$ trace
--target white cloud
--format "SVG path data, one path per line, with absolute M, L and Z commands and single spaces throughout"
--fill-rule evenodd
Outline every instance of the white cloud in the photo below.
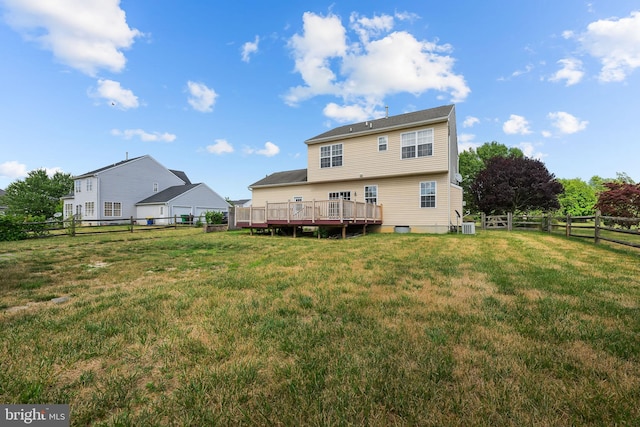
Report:
M 250 58 L 252 54 L 258 52 L 258 47 L 260 39 L 259 36 L 256 36 L 254 42 L 247 42 L 243 44 L 241 53 L 242 59 L 245 62 L 250 62 Z
M 105 69 L 114 72 L 122 72 L 127 61 L 122 51 L 131 47 L 137 37 L 143 36 L 141 32 L 128 26 L 125 13 L 119 6 L 120 0 L 4 0 L 5 18 L 8 24 L 28 40 L 34 41 L 45 49 L 50 50 L 59 61 L 88 75 L 95 76 L 99 69 Z
M 336 105 L 328 105 L 325 111 L 334 114 L 339 111 L 350 115 L 359 107 L 362 111 L 374 111 L 382 106 L 384 97 L 392 94 L 406 92 L 418 95 L 430 90 L 449 94 L 454 102 L 463 101 L 471 91 L 462 76 L 453 72 L 454 59 L 449 55 L 452 50 L 450 45 L 417 40 L 412 34 L 404 31 L 392 31 L 395 17 L 384 15 L 367 18 L 352 13 L 349 27 L 358 35 L 358 41 L 347 44 L 347 32 L 339 17 L 331 14 L 325 17 L 308 12 L 303 15 L 303 34 L 296 34 L 288 42 L 295 61 L 295 71 L 299 73 L 305 84 L 290 88 L 284 99 L 288 105 L 295 105 L 316 95 L 331 95 L 341 98 L 345 105 L 339 110 Z
M 545 157 L 547 157 L 547 154 L 541 152 L 536 150 L 534 144 L 527 142 L 520 142 L 518 146 L 525 156 L 532 159 L 541 160 Z
M 0 176 L 12 179 L 26 177 L 28 173 L 26 165 L 18 162 L 19 161 L 8 161 L 0 164 Z
M 280 148 L 276 145 L 271 142 L 266 142 L 263 149 L 255 149 L 250 147 L 246 147 L 243 151 L 247 154 L 254 154 L 263 155 L 267 157 L 271 157 L 274 156 L 280 152 Z
M 190 95 L 188 102 L 196 111 L 203 112 L 211 112 L 215 103 L 215 100 L 218 95 L 216 93 L 213 89 L 209 88 L 203 83 L 188 81 L 188 91 Z
M 556 128 L 563 134 L 572 134 L 586 129 L 588 121 L 581 121 L 574 116 L 568 113 L 559 111 L 560 112 L 553 112 L 549 113 L 547 117 L 552 121 L 552 125 Z
M 458 152 L 467 151 L 472 149 L 476 149 L 481 145 L 473 141 L 475 140 L 475 134 L 461 133 L 458 136 Z
M 541 132 L 541 133 L 544 138 L 549 138 L 553 136 L 551 132 L 545 130 Z
M 363 121 L 372 116 L 372 111 L 367 109 L 366 106 L 356 105 L 349 105 L 341 106 L 335 103 L 328 103 L 323 110 L 325 116 L 339 122 L 356 122 Z
M 117 108 L 124 110 L 132 108 L 137 108 L 139 105 L 138 97 L 134 95 L 131 90 L 122 88 L 119 82 L 106 79 L 101 79 L 97 81 L 98 86 L 96 91 L 90 91 L 90 96 L 97 98 L 102 98 L 106 100 L 108 104 Z
M 640 67 L 640 11 L 634 11 L 627 17 L 618 19 L 614 18 L 600 20 L 590 23 L 585 32 L 576 36 L 583 49 L 592 56 L 600 60 L 602 67 L 598 78 L 604 82 L 610 82 L 623 81 L 635 69 Z
M 465 127 L 465 128 L 474 126 L 474 125 L 479 123 L 480 121 L 477 117 L 471 116 L 467 116 L 464 121 L 463 123 L 463 127 Z
M 214 144 L 207 146 L 206 149 L 209 153 L 220 155 L 226 153 L 232 153 L 234 150 L 231 144 L 227 141 L 223 139 L 217 139 Z
M 53 167 L 51 168 L 45 167 L 43 168 L 49 177 L 53 177 L 56 173 L 64 173 L 63 169 L 59 167 Z
M 139 137 L 141 141 L 146 142 L 172 142 L 176 139 L 176 135 L 165 132 L 163 133 L 157 132 L 153 132 L 149 133 L 141 129 L 128 129 L 121 131 L 117 129 L 113 129 L 111 132 L 112 135 L 117 136 L 123 137 L 125 139 L 131 139 L 134 137 Z
M 518 115 L 514 114 L 510 115 L 510 119 L 503 124 L 503 131 L 507 134 L 518 134 L 523 135 L 530 134 L 529 124 L 527 120 L 523 117 Z
M 562 68 L 556 72 L 553 76 L 549 78 L 550 81 L 559 82 L 565 80 L 566 86 L 570 86 L 579 83 L 582 79 L 584 75 L 584 71 L 582 71 L 582 63 L 579 59 L 569 58 L 562 59 L 556 62 L 562 66 Z

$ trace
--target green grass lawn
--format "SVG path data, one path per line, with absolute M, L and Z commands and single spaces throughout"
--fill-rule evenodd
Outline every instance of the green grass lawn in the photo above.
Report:
M 477 235 L 371 235 L 347 240 L 253 236 L 240 232 L 206 234 L 197 228 L 0 243 L 0 403 L 71 403 L 71 425 L 317 425 L 555 425 L 640 425 L 640 251 L 535 232 L 481 232 Z M 49 300 L 65 296 L 71 298 L 60 305 Z

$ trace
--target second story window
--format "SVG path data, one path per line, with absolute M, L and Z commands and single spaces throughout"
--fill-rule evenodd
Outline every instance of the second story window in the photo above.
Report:
M 91 178 L 88 178 L 86 181 L 86 191 L 88 192 L 92 191 L 92 186 L 93 182 Z
M 78 180 L 76 180 L 75 183 L 75 193 L 80 193 L 81 191 L 82 185 L 82 181 Z
M 402 159 L 431 156 L 433 155 L 433 129 L 422 130 L 413 132 L 409 132 L 401 134 L 402 152 Z
M 334 144 L 320 147 L 320 167 L 323 168 L 335 167 L 342 166 L 342 156 L 343 152 L 342 148 L 342 144 Z
M 378 138 L 378 151 L 387 151 L 388 144 L 388 140 L 387 136 L 381 136 L 379 137 Z

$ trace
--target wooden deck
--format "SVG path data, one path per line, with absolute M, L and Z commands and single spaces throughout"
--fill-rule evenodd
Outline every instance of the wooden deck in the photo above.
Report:
M 344 237 L 346 228 L 350 225 L 362 225 L 364 231 L 367 225 L 377 225 L 382 224 L 382 206 L 369 203 L 358 202 L 340 199 L 336 200 L 266 203 L 267 206 L 235 207 L 235 227 L 254 229 L 293 227 L 295 237 L 296 228 L 300 226 L 317 226 L 342 227 Z

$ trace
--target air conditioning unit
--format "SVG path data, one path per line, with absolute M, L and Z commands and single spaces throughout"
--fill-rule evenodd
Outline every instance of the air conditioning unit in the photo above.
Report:
M 475 234 L 475 223 L 473 222 L 464 222 L 466 223 L 462 223 L 462 233 L 465 234 Z

